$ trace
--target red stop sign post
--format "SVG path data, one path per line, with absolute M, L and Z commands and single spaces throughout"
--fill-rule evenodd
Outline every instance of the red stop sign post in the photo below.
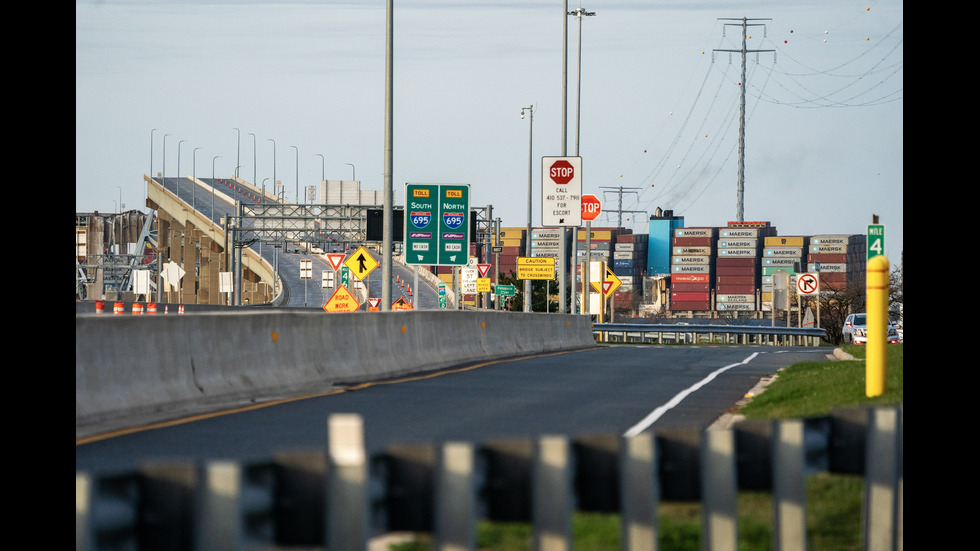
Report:
M 590 222 L 595 220 L 601 212 L 601 203 L 597 197 L 591 194 L 582 195 L 582 219 Z
M 574 167 L 567 160 L 561 159 L 552 164 L 549 171 L 549 176 L 552 181 L 559 185 L 566 185 L 575 175 Z

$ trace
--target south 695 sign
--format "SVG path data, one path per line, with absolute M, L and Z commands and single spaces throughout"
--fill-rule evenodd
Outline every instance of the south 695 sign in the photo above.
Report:
M 468 262 L 469 244 L 469 186 L 465 184 L 406 184 L 405 249 L 405 264 L 440 265 L 464 265 Z

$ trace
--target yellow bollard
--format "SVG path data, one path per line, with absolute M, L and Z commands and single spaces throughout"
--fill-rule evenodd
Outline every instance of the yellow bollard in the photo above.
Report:
M 866 393 L 867 397 L 881 396 L 885 392 L 887 373 L 888 319 L 889 273 L 889 260 L 884 256 L 875 256 L 868 261 L 867 270 L 867 310 L 866 314 L 867 332 L 866 359 Z

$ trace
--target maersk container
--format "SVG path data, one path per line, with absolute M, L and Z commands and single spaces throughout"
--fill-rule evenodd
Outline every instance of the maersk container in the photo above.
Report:
M 723 238 L 755 238 L 759 236 L 760 230 L 759 228 L 721 228 L 719 231 L 719 236 Z
M 756 258 L 758 255 L 758 250 L 754 248 L 718 248 L 717 253 L 718 257 L 731 257 L 752 258 Z
M 677 265 L 671 264 L 671 274 L 712 274 L 711 264 L 699 264 Z
M 679 302 L 709 301 L 710 297 L 710 293 L 706 292 L 680 292 L 671 290 L 671 300 Z
M 758 241 L 755 239 L 720 239 L 716 242 L 719 249 L 724 248 L 747 248 L 757 250 L 758 248 Z
M 804 253 L 803 247 L 770 247 L 768 246 L 764 248 L 763 255 L 766 257 L 792 257 L 801 258 Z
M 710 283 L 672 283 L 670 288 L 672 291 L 683 292 L 710 292 Z
M 682 247 L 713 247 L 714 243 L 714 239 L 711 237 L 698 237 L 674 236 L 672 245 L 675 247 L 681 246 Z
M 798 247 L 802 249 L 808 245 L 809 237 L 801 236 L 770 236 L 764 238 L 764 246 L 769 247 Z
M 757 260 L 754 258 L 726 257 L 728 258 L 718 258 L 716 261 L 716 266 L 720 268 L 724 267 L 728 268 L 732 267 L 749 268 L 753 268 L 757 266 Z
M 675 238 L 680 237 L 687 237 L 712 238 L 716 235 L 716 229 L 709 227 L 693 227 L 691 228 L 678 228 L 674 230 L 674 234 Z
M 679 302 L 671 301 L 670 308 L 671 311 L 707 311 L 711 309 L 710 301 Z
M 707 264 L 711 264 L 711 257 L 707 256 L 671 256 L 671 265 Z

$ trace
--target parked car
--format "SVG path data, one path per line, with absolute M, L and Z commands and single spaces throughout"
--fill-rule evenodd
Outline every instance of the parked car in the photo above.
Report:
M 843 340 L 844 344 L 867 344 L 867 334 L 866 313 L 849 314 L 844 323 L 842 330 Z M 899 343 L 900 339 L 897 330 L 890 320 L 888 323 L 888 334 L 887 338 L 889 344 Z

